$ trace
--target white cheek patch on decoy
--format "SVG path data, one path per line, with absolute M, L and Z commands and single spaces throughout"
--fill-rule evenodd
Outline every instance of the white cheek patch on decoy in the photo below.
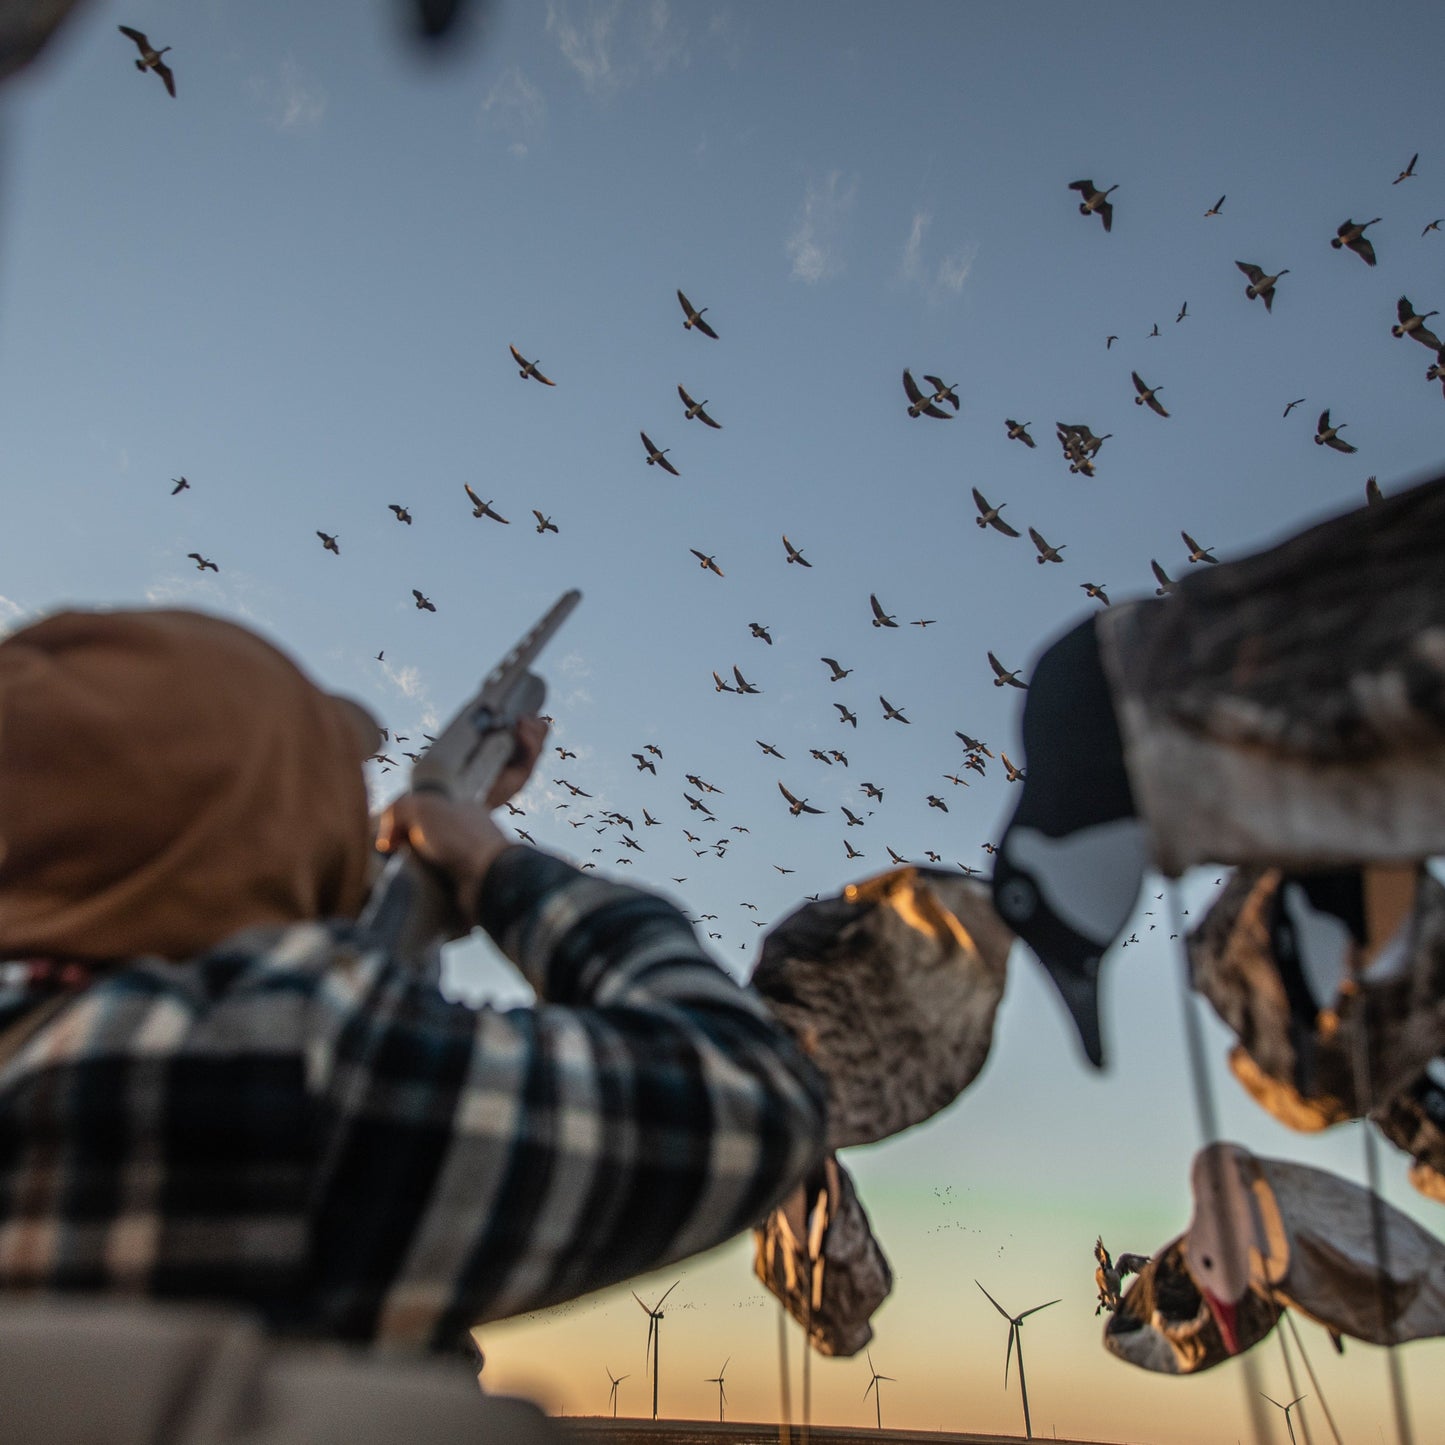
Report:
M 1282 905 L 1295 934 L 1299 962 L 1317 1011 L 1334 1005 L 1341 985 L 1350 974 L 1349 961 L 1354 942 L 1349 929 L 1336 915 L 1314 908 L 1301 885 L 1290 881 L 1282 890 Z
M 1048 908 L 1067 926 L 1102 949 L 1112 942 L 1133 910 L 1148 860 L 1146 827 L 1139 819 L 1128 817 L 1080 829 L 1063 838 L 1051 838 L 1032 828 L 1015 826 L 1008 835 L 1007 844 L 1010 862 L 1031 876 Z

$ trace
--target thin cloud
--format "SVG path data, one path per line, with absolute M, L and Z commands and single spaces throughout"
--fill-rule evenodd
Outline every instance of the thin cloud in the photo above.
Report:
M 545 129 L 547 110 L 546 101 L 540 90 L 515 66 L 511 66 L 497 82 L 492 85 L 482 103 L 481 112 L 484 122 L 494 127 L 509 140 L 509 152 L 519 159 L 527 155 L 530 149 L 539 142 Z
M 580 6 L 565 0 L 548 0 L 546 30 L 591 95 L 609 95 L 636 81 L 645 65 L 655 74 L 690 64 L 690 46 L 687 36 L 673 14 L 668 0 L 653 0 L 645 6 L 630 5 L 624 9 L 621 0 L 588 0 Z
M 269 123 L 279 131 L 308 131 L 316 128 L 324 116 L 329 98 L 326 92 L 303 75 L 300 67 L 292 56 L 288 55 L 281 59 L 274 75 L 252 78 L 251 87 Z
M 931 212 L 921 211 L 914 212 L 900 262 L 899 279 L 906 284 L 917 286 L 932 304 L 958 296 L 965 284 L 977 253 L 977 247 L 960 248 L 946 255 L 934 265 L 925 256 L 925 237 L 932 220 Z
M 386 662 L 381 662 L 382 670 L 388 681 L 408 699 L 424 698 L 424 690 L 419 669 L 412 665 L 398 667 Z
M 792 262 L 792 277 L 810 284 L 838 277 L 844 270 L 841 245 L 842 237 L 855 202 L 858 188 L 856 177 L 844 181 L 841 171 L 833 170 L 823 181 L 808 181 L 800 210 L 785 244 L 786 251 Z
M 25 615 L 25 611 L 19 604 L 8 598 L 0 595 L 0 636 L 4 636 L 13 631 L 19 626 Z

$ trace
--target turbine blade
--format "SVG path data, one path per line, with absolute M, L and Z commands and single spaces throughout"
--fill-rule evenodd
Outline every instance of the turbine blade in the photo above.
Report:
M 1061 1302 L 1057 1299 L 1032 1308 L 1022 1313 L 1017 1318 L 1019 1322 L 1028 1316 L 1052 1305 Z
M 1013 1319 L 977 1280 L 974 1280 L 976 1284 L 1002 1316 L 1013 1325 Z
M 1017 1329 L 1017 1324 L 1010 1320 L 1010 1329 L 1006 1354 L 1006 1362 L 1004 1387 L 1007 1388 L 1009 1370 Z
M 665 1300 L 681 1281 L 680 1278 L 671 1285 L 658 1302 L 655 1310 L 660 1310 Z

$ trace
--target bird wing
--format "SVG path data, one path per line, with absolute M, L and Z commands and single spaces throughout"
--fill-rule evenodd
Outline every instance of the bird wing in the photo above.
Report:
M 163 82 L 169 94 L 174 98 L 176 91 L 173 72 L 169 66 L 162 60 L 157 60 L 152 67 Z
M 136 43 L 143 51 L 150 49 L 149 41 L 145 33 L 125 25 L 119 25 L 118 30 Z
M 987 654 L 988 660 L 992 668 L 999 677 L 1003 677 L 1007 675 L 1008 671 L 998 660 L 990 650 Z
M 884 612 L 875 594 L 870 594 L 870 604 L 874 614 L 880 621 L 886 619 L 888 615 Z
M 1148 388 L 1139 375 L 1136 370 L 1131 373 L 1131 378 L 1137 392 L 1141 395 L 1148 391 Z
M 699 316 L 694 319 L 694 327 L 705 335 L 713 339 L 718 339 L 717 334 L 710 324 Z
M 1042 553 L 1048 550 L 1048 545 L 1046 541 L 1036 529 L 1031 526 L 1028 529 L 1029 536 L 1038 551 Z
M 696 412 L 697 418 L 710 428 L 715 429 L 722 429 L 720 424 L 707 413 L 703 408 L 699 407 Z
M 910 402 L 917 403 L 923 400 L 922 394 L 911 374 L 910 369 L 904 368 L 902 375 L 902 383 Z
M 1317 425 L 1317 432 L 1322 433 L 1329 429 L 1330 423 L 1330 413 L 1328 408 L 1321 412 Z
M 1154 575 L 1161 585 L 1166 586 L 1171 585 L 1172 580 L 1156 560 L 1151 559 L 1151 568 Z
M 509 349 L 514 359 L 520 367 L 526 368 L 530 363 L 522 355 L 514 345 L 509 344 Z
M 1169 413 L 1158 400 L 1155 396 L 1151 395 L 1146 398 L 1146 403 L 1154 412 L 1162 417 L 1168 417 Z
M 680 304 L 686 315 L 691 319 L 697 314 L 689 300 L 679 288 L 676 293 Z
M 705 566 L 707 564 L 708 558 L 696 548 L 689 548 L 690 552 Z
M 1202 550 L 1194 539 L 1185 531 L 1181 530 L 1180 534 L 1186 545 L 1192 552 L 1201 552 Z
M 681 384 L 678 384 L 677 389 L 679 395 L 685 406 L 690 409 L 695 405 L 692 399 Z
M 779 780 L 777 785 L 781 793 L 789 803 L 791 805 L 799 805 L 799 801 Z
M 651 440 L 643 430 L 639 434 L 647 451 L 654 459 L 660 455 L 659 451 Z
M 662 469 L 675 476 L 680 476 L 678 469 L 663 456 L 659 454 L 655 459 L 657 463 Z
M 484 509 L 484 504 L 469 484 L 464 483 L 464 490 L 474 506 L 480 509 Z
M 1429 329 L 1423 326 L 1416 329 L 1414 334 L 1417 341 L 1438 352 L 1440 345 L 1439 338 Z
M 971 489 L 973 499 L 980 514 L 985 514 L 992 509 L 986 499 L 976 487 Z
M 1257 283 L 1265 274 L 1261 268 L 1255 264 L 1235 261 L 1237 268 L 1248 277 L 1251 283 Z
M 738 667 L 734 664 L 732 670 L 740 688 L 746 688 L 752 686 L 745 681 Z
M 1104 228 L 1106 232 L 1111 232 L 1112 224 L 1113 206 L 1111 202 L 1104 200 L 1099 207 L 1099 213 L 1102 219 Z
M 1017 538 L 1019 535 L 1018 531 L 1000 517 L 994 517 L 989 525 L 1006 536 Z
M 1092 179 L 1086 179 L 1073 182 L 1067 188 L 1078 191 L 1086 197 L 1095 193 L 1095 187 Z
M 1376 255 L 1371 241 L 1363 236 L 1359 236 L 1350 244 L 1350 248 L 1364 260 L 1370 266 L 1376 265 Z

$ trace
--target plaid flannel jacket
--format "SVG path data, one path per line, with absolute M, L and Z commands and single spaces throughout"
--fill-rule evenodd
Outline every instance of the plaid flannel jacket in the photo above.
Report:
M 259 1310 L 273 1330 L 438 1352 L 457 1348 L 468 1326 L 565 1300 L 712 1246 L 756 1222 L 819 1155 L 824 1132 L 824 1083 L 757 999 L 710 962 L 678 910 L 649 893 L 584 874 L 548 855 L 517 847 L 502 854 L 489 875 L 480 922 L 537 991 L 538 1007 L 502 1011 L 451 1003 L 343 922 L 244 932 L 186 965 L 139 959 L 76 993 L 0 1070 L 0 1290 L 86 1291 L 228 1301 Z M 0 990 L 0 1029 L 37 1006 L 36 987 Z

